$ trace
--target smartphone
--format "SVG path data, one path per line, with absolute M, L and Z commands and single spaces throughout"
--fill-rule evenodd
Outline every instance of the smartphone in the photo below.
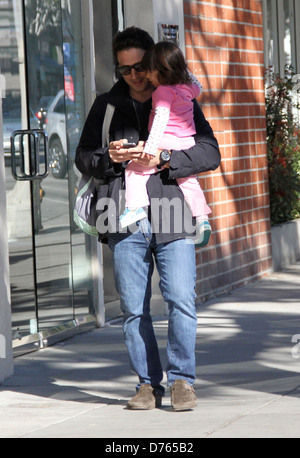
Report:
M 127 142 L 129 143 L 124 143 L 122 146 L 122 148 L 126 149 L 133 148 L 137 146 L 136 144 L 132 142 Z

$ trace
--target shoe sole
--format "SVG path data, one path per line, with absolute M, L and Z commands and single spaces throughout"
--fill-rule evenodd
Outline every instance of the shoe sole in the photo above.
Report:
M 130 410 L 132 410 L 143 411 L 153 410 L 157 407 L 145 407 L 131 406 L 127 405 L 127 409 Z
M 193 402 L 180 407 L 178 406 L 172 405 L 173 411 L 178 412 L 189 411 L 193 410 L 198 406 L 198 402 Z

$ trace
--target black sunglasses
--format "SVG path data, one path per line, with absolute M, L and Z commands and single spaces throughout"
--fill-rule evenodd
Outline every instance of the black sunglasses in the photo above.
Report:
M 143 66 L 142 61 L 131 66 L 118 66 L 118 70 L 122 76 L 130 75 L 132 70 L 133 69 L 138 72 L 144 72 L 145 70 Z

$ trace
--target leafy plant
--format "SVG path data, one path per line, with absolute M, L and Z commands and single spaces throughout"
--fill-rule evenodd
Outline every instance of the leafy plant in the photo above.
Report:
M 286 67 L 284 77 L 274 73 L 270 67 L 266 72 L 266 79 L 267 83 L 266 94 L 268 159 L 271 208 L 271 225 L 277 224 L 292 220 L 300 216 L 300 132 L 296 114 L 300 107 L 295 90 L 294 74 L 291 67 Z

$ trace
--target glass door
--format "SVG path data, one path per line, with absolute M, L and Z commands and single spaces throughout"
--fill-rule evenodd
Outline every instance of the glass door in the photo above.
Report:
M 1 57 L 1 71 L 5 77 L 7 89 L 6 96 L 3 100 L 4 146 L 6 177 L 7 216 L 9 243 L 10 265 L 11 295 L 13 318 L 13 341 L 28 335 L 36 336 L 37 331 L 37 313 L 35 267 L 35 259 L 33 253 L 32 206 L 32 186 L 30 181 L 15 181 L 11 172 L 11 147 L 10 138 L 13 131 L 29 129 L 26 83 L 23 12 L 21 2 L 15 0 L 11 2 L 0 2 Z M 38 119 L 31 113 L 31 125 L 38 128 Z M 16 148 L 16 162 L 20 165 L 20 151 Z
M 73 319 L 73 299 L 70 228 L 69 193 L 67 174 L 67 162 L 66 113 L 65 105 L 72 102 L 72 94 L 65 98 L 65 79 L 63 45 L 62 10 L 60 1 L 46 0 L 26 0 L 24 13 L 27 78 L 27 94 L 29 108 L 39 120 L 39 127 L 47 132 L 49 141 L 50 163 L 52 170 L 46 180 L 36 179 L 32 182 L 32 203 L 36 283 L 38 311 L 38 328 L 41 332 L 59 324 Z M 35 129 L 35 120 L 29 119 L 29 129 Z
M 16 344 L 27 339 L 38 344 L 50 330 L 57 329 L 64 323 L 73 323 L 80 317 L 94 315 L 93 298 L 93 281 L 91 255 L 91 240 L 73 226 L 72 217 L 79 174 L 74 165 L 76 147 L 85 117 L 83 82 L 81 6 L 80 0 L 0 0 L 0 21 L 1 47 L 0 68 L 6 79 L 6 97 L 3 101 L 4 133 L 4 146 L 6 165 L 6 181 L 10 259 L 13 338 Z M 14 131 L 20 132 L 15 137 L 12 149 L 10 139 Z

